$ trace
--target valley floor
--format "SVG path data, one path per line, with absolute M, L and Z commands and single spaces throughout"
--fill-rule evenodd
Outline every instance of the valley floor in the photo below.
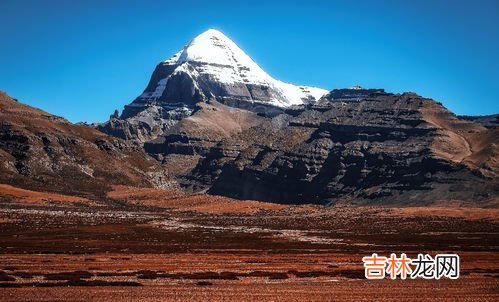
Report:
M 187 196 L 179 192 L 117 187 L 105 196 L 84 198 L 37 192 L 0 185 L 0 301 L 7 301 L 313 301 L 357 301 L 361 300 L 404 301 L 497 301 L 499 297 L 499 210 L 472 208 L 406 208 L 286 206 L 250 201 L 239 201 L 221 197 L 203 195 Z M 458 253 L 461 258 L 461 277 L 456 280 L 365 280 L 362 257 L 374 252 L 384 255 L 406 253 L 411 257 L 419 253 Z

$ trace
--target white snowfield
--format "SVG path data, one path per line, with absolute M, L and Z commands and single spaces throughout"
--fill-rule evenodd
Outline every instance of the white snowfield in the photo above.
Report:
M 174 72 L 168 77 L 159 81 L 153 93 L 144 93 L 140 98 L 160 98 L 165 89 L 168 81 L 171 76 L 178 72 L 186 72 L 193 73 L 194 78 L 200 74 L 207 74 L 218 81 L 225 84 L 231 84 L 240 83 L 267 86 L 275 91 L 278 96 L 268 101 L 273 105 L 281 107 L 303 104 L 305 100 L 312 98 L 317 100 L 329 91 L 320 88 L 304 86 L 298 86 L 280 81 L 273 78 L 263 70 L 231 40 L 221 32 L 213 29 L 209 29 L 195 38 L 180 51 L 171 58 L 163 62 L 165 64 L 170 64 L 178 66 Z M 199 64 L 193 64 L 195 71 L 184 66 L 188 62 L 194 62 Z

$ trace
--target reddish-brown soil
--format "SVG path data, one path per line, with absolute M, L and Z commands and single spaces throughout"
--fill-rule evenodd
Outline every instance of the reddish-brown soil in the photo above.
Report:
M 0 185 L 0 301 L 321 301 L 357 301 L 361 300 L 408 301 L 497 301 L 499 297 L 499 211 L 495 209 L 451 208 L 400 208 L 287 206 L 201 195 L 189 196 L 179 192 L 117 186 L 103 198 L 74 203 L 71 197 L 23 190 Z M 384 254 L 405 252 L 410 256 L 420 253 L 458 253 L 461 258 L 461 277 L 457 280 L 365 280 L 361 257 L 373 253 Z M 53 202 L 36 202 L 48 198 Z
M 0 184 L 0 198 L 2 198 L 4 202 L 8 201 L 13 203 L 28 204 L 48 205 L 52 203 L 58 203 L 59 205 L 63 205 L 66 203 L 90 203 L 95 205 L 96 203 L 86 198 L 74 196 L 64 195 L 52 193 L 43 192 L 39 192 L 30 190 L 23 189 L 4 184 Z

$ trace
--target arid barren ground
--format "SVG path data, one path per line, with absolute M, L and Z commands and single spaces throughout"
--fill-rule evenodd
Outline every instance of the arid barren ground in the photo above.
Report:
M 105 196 L 84 198 L 34 192 L 0 185 L 0 301 L 185 301 L 200 300 L 233 301 L 281 300 L 292 301 L 335 300 L 343 301 L 374 300 L 398 301 L 423 300 L 453 301 L 460 300 L 497 301 L 499 297 L 499 249 L 498 245 L 499 213 L 498 209 L 460 208 L 403 208 L 288 206 L 203 195 L 188 196 L 176 191 L 116 187 Z M 461 277 L 457 280 L 365 280 L 361 258 L 374 252 L 384 254 L 404 252 L 408 254 L 454 252 L 461 256 Z

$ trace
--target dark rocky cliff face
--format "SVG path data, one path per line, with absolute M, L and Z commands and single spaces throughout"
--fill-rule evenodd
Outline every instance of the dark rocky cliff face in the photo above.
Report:
M 351 100 L 335 91 L 322 99 L 319 104 L 293 111 L 293 115 L 283 114 L 266 120 L 260 124 L 229 138 L 224 139 L 203 153 L 204 157 L 190 174 L 184 177 L 184 184 L 209 188 L 210 193 L 246 199 L 296 203 L 316 203 L 327 204 L 341 202 L 422 204 L 443 200 L 462 200 L 479 201 L 491 198 L 498 195 L 497 167 L 486 167 L 480 171 L 479 163 L 450 160 L 439 153 L 438 141 L 445 141 L 448 135 L 428 121 L 422 108 L 428 108 L 445 119 L 455 120 L 454 116 L 439 104 L 411 93 L 399 95 L 388 94 L 377 91 L 359 100 Z M 463 127 L 479 131 L 488 131 L 474 124 L 468 123 Z M 456 141 L 456 153 L 460 148 L 460 141 Z

